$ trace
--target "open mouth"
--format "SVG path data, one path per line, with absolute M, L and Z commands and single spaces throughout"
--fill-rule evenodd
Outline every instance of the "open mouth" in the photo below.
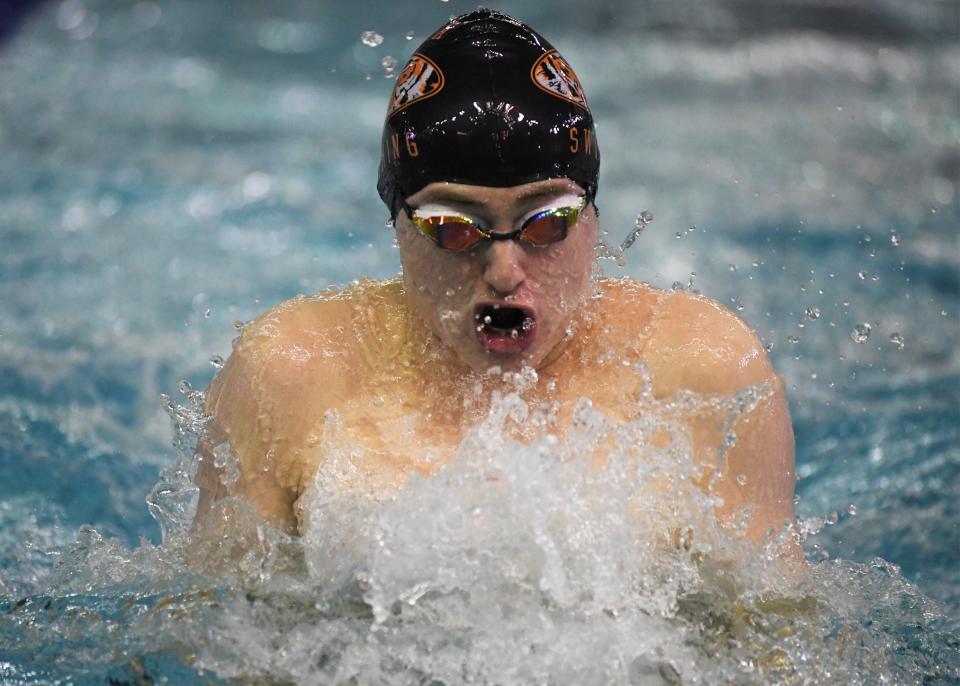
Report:
M 536 330 L 536 320 L 532 311 L 523 307 L 499 304 L 478 305 L 474 314 L 475 330 L 479 341 L 488 352 L 501 353 L 515 353 L 523 351 L 532 343 Z

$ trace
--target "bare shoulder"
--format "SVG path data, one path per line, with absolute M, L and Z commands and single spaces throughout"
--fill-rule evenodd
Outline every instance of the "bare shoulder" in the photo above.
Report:
M 682 389 L 705 393 L 728 393 L 776 378 L 760 338 L 742 319 L 715 300 L 685 291 L 663 291 L 644 284 L 631 285 L 620 283 L 611 292 L 618 316 L 628 335 L 642 339 L 645 358 L 653 374 L 655 389 L 658 394 L 670 394 Z
M 363 336 L 357 332 L 365 327 L 364 318 L 381 303 L 395 300 L 393 282 L 370 282 L 346 289 L 322 293 L 316 296 L 295 298 L 278 305 L 245 326 L 234 344 L 231 356 L 207 390 L 206 410 L 213 418 L 211 438 L 216 442 L 228 441 L 240 460 L 242 471 L 260 470 L 264 459 L 273 459 L 276 467 L 299 460 L 298 453 L 322 419 L 324 412 L 349 398 L 364 367 Z M 277 476 L 283 484 L 294 485 L 297 479 L 293 472 L 287 478 L 281 469 Z
M 344 332 L 350 321 L 350 304 L 348 299 L 322 296 L 297 297 L 276 306 L 245 326 L 233 345 L 233 350 L 227 364 L 208 389 L 208 408 L 215 415 L 224 409 L 224 404 L 233 402 L 237 393 L 257 393 L 260 401 L 280 401 L 293 393 L 301 399 L 317 390 L 309 381 L 322 375 L 326 390 L 336 386 L 336 381 L 349 367 L 351 337 Z

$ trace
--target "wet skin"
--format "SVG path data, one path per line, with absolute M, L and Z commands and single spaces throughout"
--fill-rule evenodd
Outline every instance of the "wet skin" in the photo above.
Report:
M 718 459 L 721 418 L 701 411 L 687 417 L 695 457 L 716 477 L 702 484 L 722 500 L 715 512 L 725 522 L 747 505 L 753 510 L 745 534 L 758 540 L 793 517 L 793 434 L 782 387 L 757 337 L 741 320 L 714 301 L 683 292 L 669 293 L 629 280 L 592 280 L 597 214 L 589 205 L 565 240 L 542 248 L 508 240 L 482 243 L 464 254 L 443 250 L 421 234 L 403 213 L 397 217 L 396 232 L 403 269 L 402 281 L 364 283 L 348 290 L 284 302 L 245 328 L 227 364 L 207 390 L 207 408 L 213 419 L 201 450 L 206 455 L 198 479 L 202 492 L 196 527 L 217 530 L 218 499 L 237 494 L 254 503 L 261 517 L 293 532 L 309 524 L 297 501 L 308 488 L 350 489 L 375 498 L 401 486 L 412 472 L 431 476 L 453 458 L 462 436 L 483 416 L 493 389 L 502 387 L 503 379 L 487 371 L 535 369 L 539 379 L 525 394 L 528 403 L 556 402 L 561 435 L 577 397 L 586 396 L 610 418 L 629 420 L 641 390 L 637 375 L 623 372 L 642 362 L 649 373 L 649 388 L 657 399 L 671 398 L 682 392 L 727 395 L 758 384 L 767 384 L 768 394 L 733 424 L 737 442 Z M 583 193 L 572 181 L 556 179 L 507 189 L 433 183 L 407 199 L 411 207 L 439 203 L 466 215 L 494 233 L 509 233 L 533 212 L 564 196 Z M 489 340 L 476 316 L 494 307 L 519 308 L 536 323 L 532 334 L 507 351 Z M 213 465 L 211 445 L 228 442 L 239 459 L 242 473 L 236 483 L 225 487 Z

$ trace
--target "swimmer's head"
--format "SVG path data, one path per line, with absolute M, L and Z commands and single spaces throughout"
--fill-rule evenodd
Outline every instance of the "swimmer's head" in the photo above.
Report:
M 480 9 L 449 21 L 421 44 L 397 78 L 384 125 L 378 187 L 379 194 L 395 218 L 405 199 L 434 181 L 493 187 L 509 187 L 548 179 L 567 178 L 581 186 L 590 202 L 596 194 L 600 159 L 592 116 L 579 80 L 568 63 L 543 37 L 521 22 L 495 10 Z

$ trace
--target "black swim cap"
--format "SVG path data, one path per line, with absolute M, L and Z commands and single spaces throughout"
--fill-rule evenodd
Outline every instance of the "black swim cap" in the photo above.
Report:
M 581 186 L 591 201 L 596 193 L 600 159 L 592 116 L 577 76 L 567 62 L 543 37 L 521 22 L 495 10 L 479 9 L 451 20 L 421 44 L 398 77 L 384 124 L 378 186 L 379 193 L 394 218 L 405 199 L 433 181 L 505 187 L 554 178 L 569 178 Z

